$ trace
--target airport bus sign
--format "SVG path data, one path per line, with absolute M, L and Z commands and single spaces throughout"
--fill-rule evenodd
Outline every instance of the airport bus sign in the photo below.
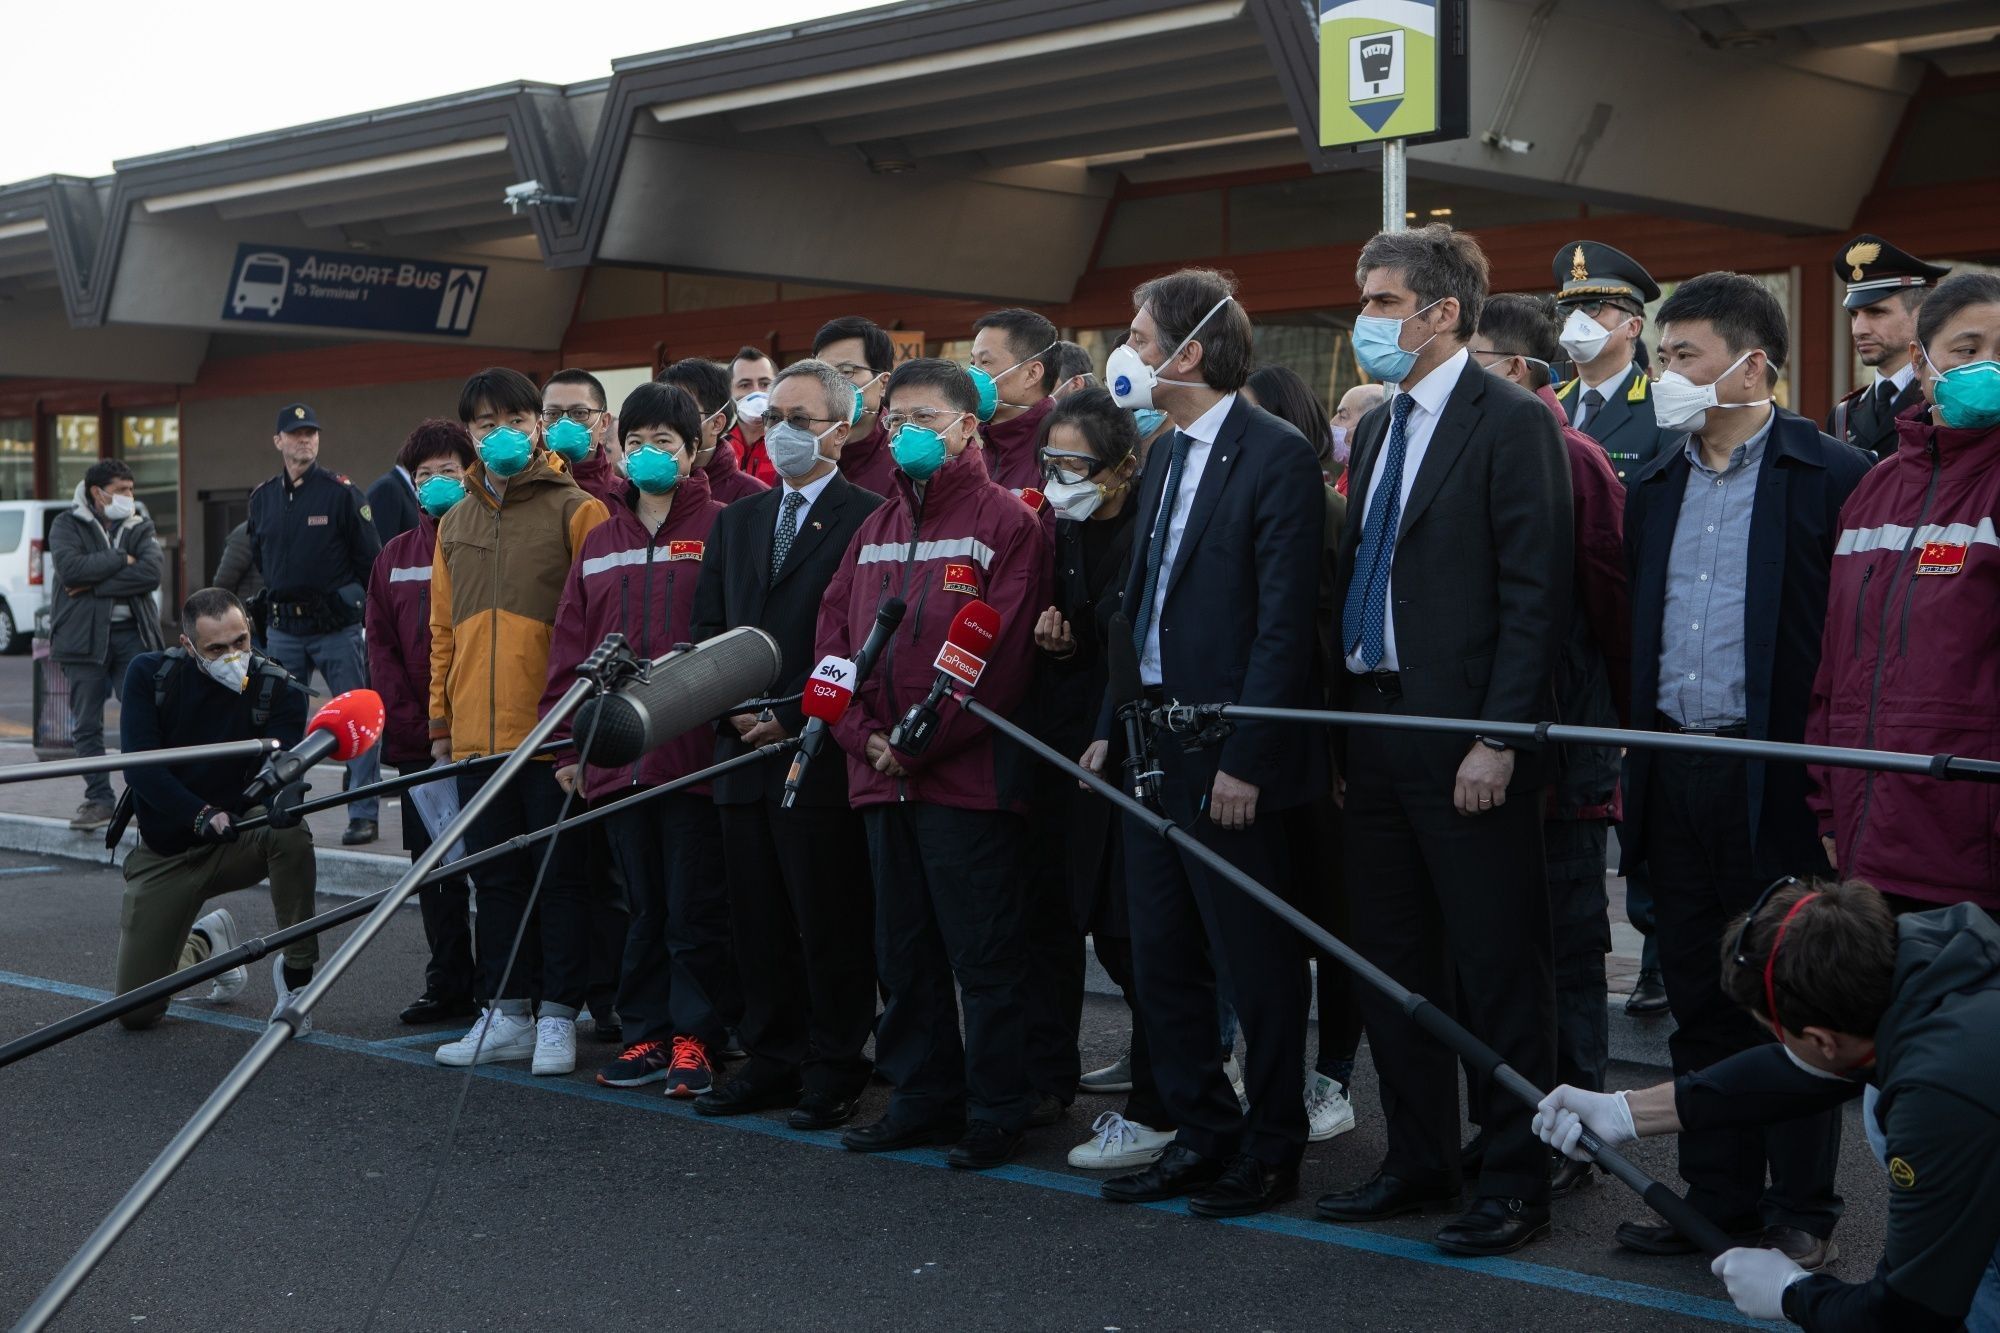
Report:
M 224 320 L 267 325 L 293 325 L 463 337 L 470 335 L 487 273 L 486 267 L 346 252 L 332 252 L 245 242 L 239 245 L 222 314 Z

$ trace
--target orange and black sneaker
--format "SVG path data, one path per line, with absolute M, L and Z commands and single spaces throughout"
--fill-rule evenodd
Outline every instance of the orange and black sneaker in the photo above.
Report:
M 595 1077 L 598 1084 L 609 1087 L 631 1088 L 668 1078 L 672 1056 L 664 1042 L 650 1040 L 634 1043 L 624 1048 L 618 1058 L 601 1069 Z
M 712 1068 L 706 1045 L 697 1038 L 685 1035 L 673 1037 L 671 1064 L 664 1074 L 667 1084 L 665 1095 L 671 1098 L 693 1098 L 709 1092 L 712 1086 Z

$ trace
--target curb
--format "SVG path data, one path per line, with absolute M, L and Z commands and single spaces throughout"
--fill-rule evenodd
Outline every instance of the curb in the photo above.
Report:
M 100 831 L 84 833 L 71 830 L 65 819 L 19 814 L 0 814 L 0 849 L 35 855 L 79 860 L 99 865 L 114 865 L 138 843 L 136 829 L 128 829 L 115 853 L 104 848 Z M 361 897 L 389 886 L 409 863 L 404 857 L 317 847 L 318 893 L 345 898 Z

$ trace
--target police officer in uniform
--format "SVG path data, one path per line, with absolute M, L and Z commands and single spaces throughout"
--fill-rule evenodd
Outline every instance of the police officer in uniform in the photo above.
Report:
M 381 545 L 367 498 L 347 477 L 319 468 L 320 424 L 310 406 L 296 402 L 279 410 L 272 443 L 282 459 L 281 473 L 251 493 L 247 534 L 268 588 L 268 653 L 298 680 L 309 681 L 316 667 L 334 694 L 368 685 L 362 624 L 368 580 Z M 373 843 L 378 835 L 379 802 L 371 798 L 352 803 L 344 845 Z M 347 765 L 350 788 L 379 781 L 379 757 L 372 749 Z
M 1574 364 L 1578 375 L 1557 389 L 1569 425 L 1592 437 L 1605 451 L 1622 483 L 1629 486 L 1634 475 L 1671 443 L 1671 435 L 1655 424 L 1650 380 L 1635 353 L 1644 328 L 1644 305 L 1659 298 L 1659 286 L 1639 263 L 1611 246 L 1591 241 L 1575 241 L 1558 251 L 1553 264 L 1559 312 L 1563 318 L 1561 345 Z
M 1862 234 L 1846 245 L 1834 260 L 1835 273 L 1847 284 L 1844 302 L 1858 359 L 1877 373 L 1872 381 L 1859 385 L 1835 405 L 1827 424 L 1827 433 L 1883 459 L 1897 448 L 1896 417 L 1925 401 L 1908 348 L 1915 341 L 1918 311 L 1931 288 L 1950 273 L 1950 268 L 1926 263 L 1873 234 Z

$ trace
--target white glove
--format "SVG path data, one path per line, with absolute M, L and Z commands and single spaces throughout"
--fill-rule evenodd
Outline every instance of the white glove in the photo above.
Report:
M 1731 1298 L 1742 1313 L 1753 1319 L 1783 1320 L 1782 1299 L 1784 1291 L 1794 1282 L 1810 1275 L 1786 1255 L 1776 1250 L 1756 1248 L 1735 1248 L 1724 1253 L 1713 1262 L 1711 1272 L 1724 1282 Z
M 1564 1084 L 1547 1095 L 1539 1105 L 1531 1126 L 1534 1133 L 1551 1147 L 1578 1161 L 1590 1161 L 1590 1154 L 1577 1147 L 1585 1128 L 1607 1146 L 1614 1147 L 1634 1141 L 1637 1134 L 1625 1091 L 1609 1094 L 1593 1093 Z

